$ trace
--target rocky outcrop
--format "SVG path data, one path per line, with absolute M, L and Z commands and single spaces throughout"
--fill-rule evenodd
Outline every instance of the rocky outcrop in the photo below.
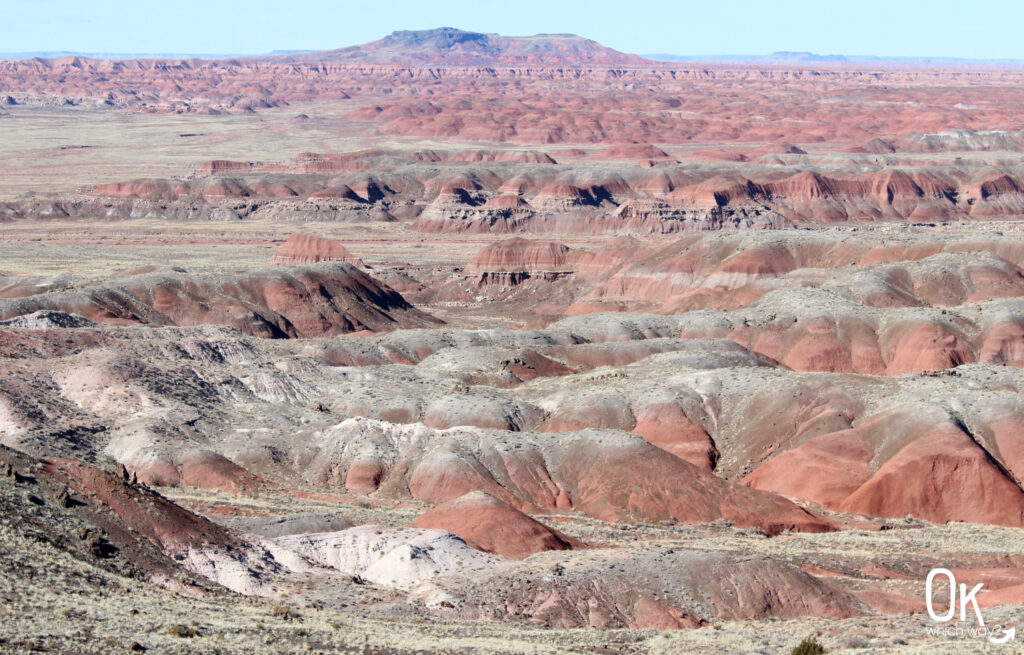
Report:
M 81 461 L 68 459 L 36 460 L 0 446 L 0 461 L 15 484 L 26 487 L 25 507 L 10 504 L 11 496 L 3 494 L 4 515 L 17 519 L 21 529 L 31 529 L 72 556 L 90 564 L 127 576 L 142 577 L 171 588 L 198 594 L 209 593 L 221 585 L 242 594 L 267 595 L 271 591 L 268 578 L 284 570 L 265 550 L 238 537 L 230 531 L 173 503 L 147 487 L 139 484 L 124 470 L 114 474 Z

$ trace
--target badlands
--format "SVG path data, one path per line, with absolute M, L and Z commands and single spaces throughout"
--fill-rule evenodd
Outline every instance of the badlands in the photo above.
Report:
M 935 631 L 926 600 L 945 613 L 949 587 L 926 590 L 928 571 L 942 567 L 973 587 L 987 625 L 1013 627 L 1024 592 L 1024 71 L 994 67 L 707 65 L 650 62 L 574 36 L 505 37 L 441 28 L 326 52 L 214 61 L 39 59 L 0 63 L 0 464 L 0 652 L 294 653 L 782 653 L 811 636 L 832 652 L 991 652 L 989 641 Z

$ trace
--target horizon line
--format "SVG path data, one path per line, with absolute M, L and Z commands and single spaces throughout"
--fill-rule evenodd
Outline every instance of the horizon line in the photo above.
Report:
M 777 51 L 766 54 L 718 54 L 622 53 L 640 57 L 655 63 L 757 63 L 833 65 L 864 63 L 882 64 L 886 63 L 923 64 L 935 63 L 994 64 L 1024 64 L 1024 58 L 974 58 L 939 55 L 865 55 L 823 54 L 806 51 Z M 46 59 L 73 57 L 100 60 L 163 59 L 191 59 L 218 60 L 310 54 L 351 47 L 341 45 L 339 48 L 321 49 L 278 49 L 260 53 L 113 52 L 64 50 L 45 50 L 0 52 L 0 60 L 11 61 L 37 58 Z

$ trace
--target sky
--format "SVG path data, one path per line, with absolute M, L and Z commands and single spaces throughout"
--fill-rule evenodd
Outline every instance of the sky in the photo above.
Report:
M 261 54 L 275 50 L 313 50 L 337 48 L 374 40 L 398 29 L 426 29 L 443 26 L 509 35 L 570 32 L 590 38 L 615 49 L 638 54 L 660 53 L 681 55 L 766 54 L 782 50 L 851 55 L 956 57 L 974 59 L 1024 59 L 1024 39 L 1019 35 L 1024 21 L 1023 0 L 766 0 L 617 0 L 564 1 L 556 0 L 412 0 L 406 1 L 244 0 L 3 0 L 0 10 L 0 52 L 67 51 L 109 53 Z

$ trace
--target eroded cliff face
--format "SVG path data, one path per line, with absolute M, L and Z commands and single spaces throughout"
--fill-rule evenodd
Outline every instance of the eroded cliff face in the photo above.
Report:
M 299 221 L 398 222 L 425 233 L 639 235 L 741 229 L 777 230 L 849 223 L 937 223 L 1012 220 L 1024 213 L 1024 171 L 1018 163 L 995 166 L 988 158 L 953 163 L 925 161 L 871 163 L 852 156 L 844 161 L 798 154 L 793 161 L 747 163 L 725 172 L 720 164 L 696 161 L 660 163 L 647 169 L 631 161 L 612 162 L 597 155 L 548 153 L 510 149 L 450 150 L 371 150 L 330 154 L 305 153 L 277 162 L 210 160 L 185 177 L 139 179 L 99 184 L 75 193 L 34 195 L 0 204 L 0 219 L 77 219 L 112 220 L 155 218 L 181 221 L 254 219 Z

